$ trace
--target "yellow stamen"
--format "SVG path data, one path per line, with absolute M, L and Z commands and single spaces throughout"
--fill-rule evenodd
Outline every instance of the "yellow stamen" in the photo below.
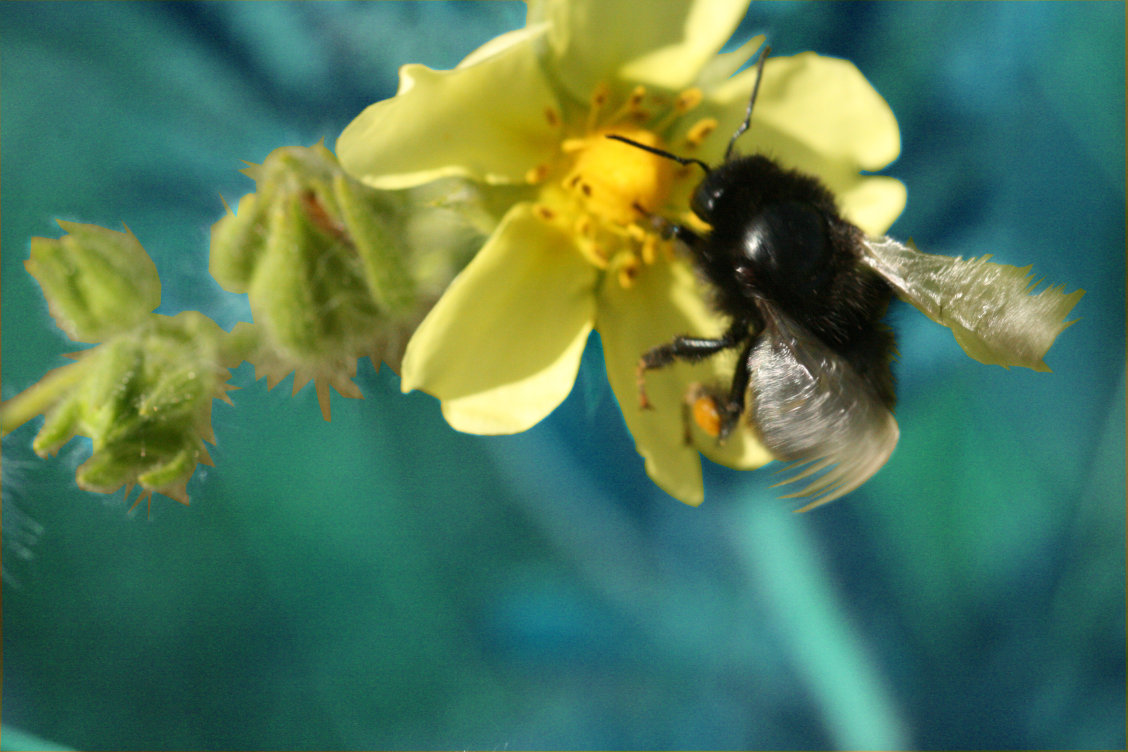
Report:
M 657 132 L 662 132 L 669 128 L 674 121 L 699 105 L 703 99 L 703 95 L 700 89 L 694 87 L 680 92 L 675 98 L 669 110 L 658 122 L 651 126 L 651 129 Z
M 685 89 L 675 96 L 651 94 L 644 86 L 636 86 L 612 112 L 608 107 L 613 90 L 603 83 L 592 92 L 584 129 L 575 128 L 583 123 L 570 123 L 567 138 L 561 133 L 560 158 L 571 162 L 570 167 L 553 162 L 535 165 L 524 175 L 529 185 L 539 185 L 544 204 L 535 205 L 536 217 L 568 230 L 581 255 L 597 269 L 613 272 L 619 285 L 630 288 L 647 265 L 674 258 L 673 243 L 663 240 L 651 219 L 665 210 L 674 180 L 687 179 L 691 169 L 636 146 L 608 138 L 611 134 L 659 151 L 667 148 L 661 134 L 667 132 L 682 115 L 700 106 L 704 97 L 698 88 Z M 714 118 L 703 118 L 691 127 L 684 138 L 691 147 L 699 145 L 718 125 Z M 548 106 L 543 115 L 550 126 L 564 125 L 560 111 Z
M 550 170 L 549 166 L 543 163 L 537 165 L 526 172 L 525 177 L 526 182 L 533 185 L 543 182 L 548 175 Z
M 612 265 L 616 273 L 620 286 L 626 289 L 631 287 L 641 270 L 641 265 L 636 255 L 630 252 L 625 252 L 616 255 Z
M 657 256 L 657 249 L 660 241 L 657 235 L 653 233 L 647 233 L 643 239 L 641 245 L 641 256 L 644 263 L 648 265 L 655 263 Z
M 711 117 L 704 118 L 693 125 L 686 134 L 686 142 L 689 147 L 697 147 L 711 134 L 717 129 L 718 123 L 716 119 Z
M 703 99 L 703 94 L 699 88 L 694 87 L 683 91 L 676 97 L 674 104 L 674 110 L 679 115 L 684 114 L 697 107 Z
M 592 265 L 601 270 L 607 269 L 609 264 L 605 249 L 599 244 L 585 238 L 579 238 L 578 246 L 582 254 Z
M 610 87 L 604 83 L 600 83 L 595 89 L 591 98 L 587 124 L 585 130 L 589 132 L 595 129 L 601 109 L 605 104 L 610 95 Z
M 564 182 L 565 187 L 578 192 L 586 210 L 610 223 L 625 226 L 640 219 L 640 207 L 650 210 L 660 207 L 665 203 L 672 182 L 675 163 L 633 146 L 606 138 L 607 133 L 615 133 L 649 146 L 660 148 L 662 140 L 651 131 L 634 128 L 620 127 L 590 135 L 577 157 L 572 170 Z
M 586 214 L 582 214 L 576 221 L 574 225 L 574 231 L 576 235 L 585 240 L 590 241 L 594 239 L 595 233 L 595 228 L 594 223 L 590 215 Z
M 562 152 L 566 154 L 571 154 L 582 150 L 588 144 L 588 139 L 584 138 L 569 138 L 563 140 L 560 147 Z

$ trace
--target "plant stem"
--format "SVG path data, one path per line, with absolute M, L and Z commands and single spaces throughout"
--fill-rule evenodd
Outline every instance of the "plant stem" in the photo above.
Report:
M 83 358 L 75 362 L 52 370 L 36 383 L 16 396 L 0 404 L 0 437 L 3 437 L 36 416 L 47 412 L 50 408 L 82 379 L 88 367 L 89 359 Z

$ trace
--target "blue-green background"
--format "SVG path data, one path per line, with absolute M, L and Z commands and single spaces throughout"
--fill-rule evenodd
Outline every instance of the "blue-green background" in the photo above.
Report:
M 450 431 L 430 397 L 400 394 L 395 376 L 361 361 L 362 402 L 334 398 L 332 423 L 323 423 L 311 392 L 267 391 L 245 365 L 235 376 L 234 407 L 215 403 L 216 468 L 196 473 L 189 508 L 158 497 L 148 521 L 121 500 L 77 491 L 72 472 L 89 450 L 80 440 L 43 462 L 28 449 L 37 421 L 4 440 L 3 740 L 13 750 L 41 740 L 85 749 L 634 748 L 1123 748 L 1125 744 L 1125 448 L 1124 5 L 1120 3 L 770 3 L 754 6 L 739 33 L 765 32 L 778 55 L 810 49 L 852 59 L 890 103 L 902 127 L 902 158 L 885 171 L 907 183 L 909 206 L 891 231 L 929 251 L 968 256 L 990 254 L 1087 292 L 1042 374 L 983 366 L 965 357 L 947 332 L 906 307 L 893 313 L 900 336 L 900 447 L 874 480 L 842 501 L 803 516 L 775 496 L 771 468 L 749 474 L 707 467 L 707 502 L 696 510 L 674 501 L 648 482 L 607 386 L 594 342 L 571 398 L 545 422 L 522 436 L 483 439 Z M 77 348 L 55 329 L 35 283 L 22 269 L 31 235 L 59 236 L 54 217 L 131 228 L 155 259 L 163 282 L 162 313 L 199 308 L 227 326 L 248 315 L 244 300 L 221 292 L 207 275 L 208 226 L 252 184 L 236 170 L 280 146 L 332 140 L 363 106 L 394 93 L 400 63 L 449 67 L 491 36 L 523 24 L 523 5 L 504 3 L 86 3 L 1 3 L 3 396 L 12 397 Z

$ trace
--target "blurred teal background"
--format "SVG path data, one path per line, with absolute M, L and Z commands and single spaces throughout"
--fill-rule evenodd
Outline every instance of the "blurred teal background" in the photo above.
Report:
M 1033 265 L 1038 276 L 1088 291 L 1048 360 L 1052 375 L 983 366 L 965 357 L 949 334 L 909 308 L 898 309 L 901 444 L 884 471 L 846 499 L 801 517 L 769 487 L 774 475 L 706 468 L 707 502 L 693 510 L 650 484 L 607 386 L 595 341 L 570 399 L 543 424 L 521 436 L 482 439 L 450 431 L 430 397 L 400 394 L 395 376 L 361 361 L 362 402 L 334 398 L 332 423 L 322 422 L 312 391 L 266 390 L 245 365 L 235 376 L 234 407 L 215 403 L 216 466 L 194 476 L 189 508 L 158 497 L 151 514 L 126 515 L 126 502 L 76 490 L 72 474 L 89 450 L 77 441 L 46 462 L 29 451 L 38 420 L 4 440 L 3 749 L 53 744 L 76 749 L 653 748 L 1125 748 L 1125 446 L 1124 5 L 1120 3 L 919 3 L 755 4 L 738 34 L 766 33 L 777 55 L 812 50 L 853 60 L 890 103 L 902 127 L 902 158 L 885 171 L 907 183 L 910 203 L 891 233 L 931 251 Z M 524 6 L 512 3 L 85 3 L 1 3 L 3 397 L 12 397 L 77 348 L 54 327 L 36 284 L 22 269 L 32 235 L 59 236 L 54 217 L 132 229 L 156 261 L 163 283 L 162 313 L 198 308 L 228 327 L 248 314 L 244 300 L 223 293 L 206 273 L 209 225 L 252 184 L 236 171 L 282 145 L 328 142 L 368 103 L 394 94 L 397 66 L 410 61 L 448 68 L 490 37 L 523 24 Z

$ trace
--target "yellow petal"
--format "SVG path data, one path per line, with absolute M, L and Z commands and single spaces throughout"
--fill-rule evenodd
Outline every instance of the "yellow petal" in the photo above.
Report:
M 653 409 L 641 410 L 635 376 L 638 360 L 646 350 L 669 341 L 676 335 L 717 336 L 724 330 L 724 322 L 709 311 L 700 288 L 687 264 L 679 260 L 673 263 L 660 263 L 644 267 L 630 288 L 624 288 L 609 274 L 601 289 L 597 326 L 602 340 L 608 378 L 651 478 L 663 489 L 685 503 L 698 505 L 703 498 L 699 449 L 685 443 L 684 397 L 689 383 L 728 384 L 735 360 L 732 353 L 692 366 L 681 363 L 646 373 L 647 394 Z M 743 423 L 723 447 L 694 429 L 694 441 L 712 459 L 728 466 L 746 469 L 760 466 L 772 459 Z
M 472 53 L 473 63 L 450 71 L 437 71 L 415 64 L 402 67 L 400 91 L 395 97 L 369 106 L 342 132 L 335 150 L 345 170 L 373 187 L 391 189 L 410 187 L 442 177 L 458 175 L 489 183 L 521 183 L 530 168 L 546 161 L 558 146 L 560 135 L 554 124 L 559 118 L 555 94 L 539 68 L 534 42 L 539 35 L 535 29 L 518 36 L 505 35 L 507 44 L 490 43 L 484 53 Z
M 851 163 L 864 170 L 878 170 L 896 158 L 900 149 L 899 129 L 890 107 L 854 65 L 848 61 L 807 52 L 791 57 L 771 57 L 767 60 L 750 130 L 742 139 L 743 144 L 756 144 L 756 130 L 782 132 L 827 159 Z M 756 70 L 753 66 L 707 94 L 711 100 L 730 104 L 727 118 L 720 121 L 719 133 L 731 133 L 743 118 L 743 111 L 755 81 Z
M 525 45 L 547 33 L 547 24 L 541 23 L 528 25 L 522 28 L 505 33 L 491 39 L 472 52 L 458 64 L 459 68 L 469 67 L 502 53 L 512 46 Z
M 750 38 L 734 49 L 717 54 L 707 61 L 695 80 L 694 85 L 703 91 L 711 90 L 722 85 L 740 69 L 746 65 L 764 43 L 766 39 L 765 35 L 760 34 Z
M 844 217 L 855 224 L 870 236 L 879 236 L 885 233 L 904 209 L 907 198 L 905 185 L 895 178 L 879 176 L 857 177 L 852 186 L 837 192 L 839 208 Z
M 550 25 L 548 40 L 550 55 L 547 63 L 566 90 L 578 100 L 585 101 L 598 83 L 610 83 L 617 79 L 678 90 L 690 84 L 704 65 L 727 41 L 747 10 L 748 0 L 706 0 L 639 3 L 634 0 L 534 0 L 529 3 L 529 23 L 547 19 Z
M 514 205 L 491 238 L 455 280 L 417 330 L 408 344 L 403 364 L 402 390 L 420 389 L 442 399 L 444 414 L 455 429 L 471 433 L 500 434 L 524 431 L 548 415 L 570 393 L 595 315 L 595 269 L 579 256 L 568 237 L 534 215 L 529 204 Z
M 684 443 L 681 405 L 683 384 L 690 380 L 688 367 L 680 364 L 648 374 L 646 382 L 652 410 L 641 410 L 635 376 L 636 363 L 645 351 L 667 341 L 675 335 L 694 331 L 707 325 L 704 321 L 691 321 L 685 310 L 670 303 L 676 275 L 692 285 L 692 276 L 683 264 L 658 263 L 644 268 L 630 288 L 622 288 L 613 275 L 607 275 L 601 290 L 597 327 L 601 338 L 608 379 L 649 475 L 663 490 L 687 504 L 699 505 L 704 497 L 699 453 L 695 448 Z

